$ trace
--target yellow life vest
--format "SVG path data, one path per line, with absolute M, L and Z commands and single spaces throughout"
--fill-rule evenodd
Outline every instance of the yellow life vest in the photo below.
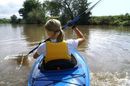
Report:
M 70 60 L 71 58 L 71 57 L 68 52 L 68 50 L 67 43 L 64 41 L 56 43 L 53 43 L 48 41 L 47 43 L 46 41 L 46 50 L 45 63 L 47 63 L 49 61 L 60 59 L 65 59 Z

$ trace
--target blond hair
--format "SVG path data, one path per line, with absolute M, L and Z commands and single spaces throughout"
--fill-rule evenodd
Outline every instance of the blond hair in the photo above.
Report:
M 51 19 L 47 21 L 45 25 L 45 29 L 49 31 L 51 31 L 55 33 L 60 32 L 60 33 L 57 38 L 57 42 L 59 42 L 63 41 L 64 37 L 64 33 L 61 27 L 61 24 L 59 20 L 53 19 Z

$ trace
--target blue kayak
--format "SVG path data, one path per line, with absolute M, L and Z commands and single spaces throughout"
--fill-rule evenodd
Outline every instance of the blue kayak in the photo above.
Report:
M 72 55 L 74 56 L 77 61 L 77 66 L 74 67 L 74 68 L 62 70 L 48 70 L 48 71 L 46 70 L 41 72 L 39 68 L 39 65 L 42 60 L 43 58 L 44 60 L 44 56 L 43 54 L 38 57 L 33 65 L 33 67 L 30 73 L 28 81 L 28 86 L 90 86 L 89 68 L 88 67 L 87 62 L 86 64 L 85 60 L 79 53 L 76 49 L 72 48 L 71 51 Z

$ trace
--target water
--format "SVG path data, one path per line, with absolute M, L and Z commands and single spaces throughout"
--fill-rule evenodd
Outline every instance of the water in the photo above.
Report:
M 108 26 L 79 26 L 79 27 L 85 36 L 86 40 L 78 49 L 83 56 L 86 57 L 88 63 L 91 71 L 91 86 L 130 86 L 130 27 L 126 27 Z M 25 55 L 32 49 L 41 41 L 47 38 L 43 26 L 37 25 L 19 25 L 1 24 L 0 27 L 0 65 L 0 86 L 26 86 L 29 73 L 31 69 L 32 64 L 34 61 L 33 57 L 32 59 L 32 55 L 33 54 L 29 55 L 29 61 L 25 62 L 24 63 L 20 70 L 17 70 L 18 66 L 19 68 L 20 63 L 18 59 L 20 55 L 25 54 Z M 75 38 L 75 35 L 71 29 L 67 29 L 66 31 L 65 29 L 66 39 L 71 38 Z

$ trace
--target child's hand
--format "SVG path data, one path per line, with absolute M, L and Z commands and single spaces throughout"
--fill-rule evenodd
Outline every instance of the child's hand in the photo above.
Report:
M 76 25 L 74 25 L 73 24 L 72 29 L 75 29 L 76 27 Z

